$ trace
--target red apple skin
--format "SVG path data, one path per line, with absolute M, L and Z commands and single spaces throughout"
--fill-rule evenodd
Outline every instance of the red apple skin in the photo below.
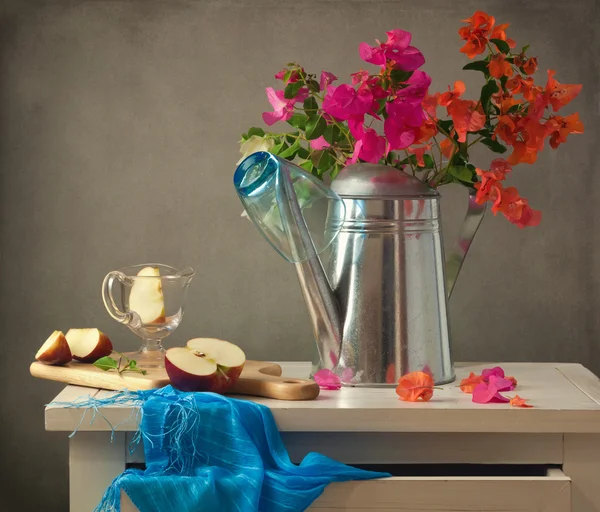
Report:
M 204 376 L 194 375 L 184 371 L 171 363 L 167 356 L 165 359 L 165 368 L 173 386 L 181 391 L 194 392 L 213 392 L 222 394 L 228 390 L 238 379 L 243 369 L 243 365 L 236 367 L 226 369 L 226 374 L 218 370 L 214 375 Z
M 85 363 L 92 363 L 103 357 L 107 356 L 111 354 L 113 350 L 113 346 L 111 341 L 104 333 L 100 332 L 99 341 L 93 351 L 89 354 L 85 356 L 79 356 L 73 355 L 73 359 Z
M 72 355 L 69 346 L 65 337 L 61 334 L 53 346 L 41 354 L 36 359 L 40 362 L 50 365 L 62 365 L 68 363 L 72 360 Z

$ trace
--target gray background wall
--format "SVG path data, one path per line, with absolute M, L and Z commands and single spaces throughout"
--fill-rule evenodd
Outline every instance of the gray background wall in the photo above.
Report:
M 459 21 L 480 8 L 511 24 L 510 35 L 539 55 L 542 69 L 557 68 L 559 81 L 585 84 L 573 107 L 581 112 L 587 131 L 556 151 L 547 151 L 535 166 L 519 168 L 510 179 L 545 214 L 541 227 L 521 231 L 501 218 L 486 217 L 450 304 L 456 360 L 579 361 L 600 372 L 598 337 L 600 333 L 600 228 L 597 211 L 598 199 L 597 155 L 600 126 L 598 6 L 594 0 L 496 1 L 301 1 L 293 0 L 213 1 L 145 0 L 133 1 L 2 1 L 0 11 L 1 345 L 0 485 L 11 492 L 0 492 L 0 510 L 17 510 L 6 496 L 19 496 L 19 510 L 67 510 L 67 435 L 43 432 L 43 406 L 59 392 L 61 385 L 32 379 L 27 368 L 38 346 L 52 330 L 95 325 L 109 334 L 119 349 L 135 349 L 135 337 L 108 317 L 99 298 L 100 282 L 107 271 L 131 263 L 158 261 L 197 269 L 184 322 L 167 343 L 180 344 L 193 335 L 217 335 L 241 344 L 252 359 L 307 360 L 313 356 L 311 335 L 292 267 L 283 262 L 240 216 L 241 208 L 231 185 L 239 134 L 252 124 L 260 124 L 260 113 L 269 108 L 263 92 L 283 63 L 296 59 L 315 72 L 326 68 L 343 77 L 361 67 L 356 46 L 398 26 L 413 32 L 415 43 L 429 59 L 425 68 L 434 78 L 434 88 L 441 89 L 460 77 L 474 93 L 480 76 L 459 71 L 466 61 L 459 52 Z M 448 189 L 443 200 L 448 240 L 456 228 L 466 200 L 463 189 Z

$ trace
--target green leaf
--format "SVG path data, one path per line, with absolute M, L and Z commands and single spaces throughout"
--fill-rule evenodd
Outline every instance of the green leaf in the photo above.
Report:
M 296 113 L 292 115 L 292 117 L 286 122 L 292 126 L 301 130 L 305 130 L 306 122 L 308 118 L 307 116 L 303 114 Z
M 272 147 L 268 152 L 274 155 L 278 155 L 287 145 L 286 146 L 285 142 L 280 142 Z
M 499 91 L 498 86 L 495 80 L 491 80 L 486 83 L 483 87 L 481 91 L 481 95 L 480 100 L 482 106 L 485 113 L 488 114 L 490 109 L 491 99 L 492 95 Z
M 449 120 L 439 120 L 437 125 L 449 134 L 453 126 L 453 122 L 450 118 Z
M 294 70 L 293 69 L 289 69 L 285 72 L 283 80 L 285 84 L 287 84 Z
M 309 172 L 310 173 L 314 172 L 313 171 L 313 165 L 311 161 L 306 161 L 301 163 L 300 162 L 300 167 Z
M 498 50 L 504 54 L 506 54 L 510 53 L 510 48 L 507 42 L 500 39 L 490 39 L 490 43 L 491 41 L 498 49 Z
M 145 370 L 141 369 L 137 366 L 137 362 L 134 360 L 130 360 L 128 364 L 124 367 L 122 371 L 131 371 L 140 373 L 144 376 L 147 372 Z
M 249 138 L 255 135 L 260 136 L 258 137 L 263 137 L 265 134 L 264 130 L 261 128 L 253 127 L 249 129 L 247 134 L 247 138 Z
M 336 125 L 327 125 L 323 134 L 325 139 L 329 144 L 333 144 L 337 142 L 343 138 L 341 132 L 340 128 Z
M 390 76 L 393 84 L 396 84 L 405 82 L 413 75 L 413 71 L 404 71 L 400 69 L 395 69 L 391 71 Z
M 302 87 L 304 82 L 300 81 L 296 81 L 298 82 L 291 83 L 286 86 L 284 90 L 284 98 L 287 99 L 292 99 L 296 97 L 298 93 L 298 92 Z
M 494 140 L 490 138 L 485 138 L 480 141 L 480 142 L 490 148 L 493 152 L 498 153 L 505 153 L 507 149 L 507 148 L 496 140 Z
M 118 368 L 118 361 L 113 358 L 109 356 L 106 356 L 99 359 L 93 363 L 94 366 L 101 369 L 105 371 Z
M 530 47 L 529 43 L 528 45 L 525 45 L 522 49 L 521 53 L 525 54 Z
M 301 146 L 298 150 L 297 155 L 300 158 L 305 160 L 309 158 L 310 152 L 305 148 Z
M 319 108 L 317 100 L 312 96 L 310 96 L 304 100 L 303 107 L 305 111 L 306 111 L 308 116 L 316 114 Z
M 462 69 L 465 70 L 474 70 L 483 72 L 486 77 L 489 76 L 488 62 L 484 60 L 481 60 L 477 61 L 471 62 L 465 65 Z
M 327 125 L 325 119 L 321 115 L 317 116 L 315 115 L 308 118 L 306 125 L 305 135 L 308 140 L 313 140 L 318 138 L 323 134 L 325 130 Z
M 320 87 L 319 82 L 313 79 L 311 79 L 307 81 L 307 86 L 310 91 L 314 93 L 319 93 L 320 91 Z
M 423 157 L 423 158 L 425 165 L 426 166 L 420 168 L 424 169 L 429 169 L 434 168 L 434 162 L 432 157 L 428 154 L 424 154 Z
M 336 162 L 330 172 L 330 176 L 332 180 L 335 179 L 343 167 L 342 166 L 342 165 L 337 162 Z
M 447 173 L 459 180 L 459 181 L 467 183 L 473 183 L 473 178 L 472 180 L 473 175 L 472 171 L 465 166 L 451 166 L 447 169 Z
M 335 161 L 332 155 L 326 150 L 319 150 L 313 152 L 311 156 L 311 161 L 314 167 L 318 169 L 322 173 L 328 170 L 334 165 Z
M 283 158 L 292 158 L 295 156 L 297 152 L 300 147 L 300 140 L 298 137 L 292 145 L 277 155 Z

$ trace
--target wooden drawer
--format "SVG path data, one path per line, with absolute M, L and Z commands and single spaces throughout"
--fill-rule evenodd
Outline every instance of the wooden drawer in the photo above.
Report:
M 379 480 L 333 483 L 328 486 L 321 497 L 308 509 L 315 512 L 366 511 L 389 512 L 429 512 L 485 511 L 502 512 L 566 512 L 571 511 L 570 480 L 560 469 L 549 469 L 546 476 L 538 477 L 393 477 Z
M 548 469 L 546 476 L 536 477 L 394 477 L 378 480 L 331 483 L 308 510 L 315 512 L 367 511 L 384 512 L 455 512 L 459 511 L 504 512 L 571 512 L 571 480 L 558 469 Z M 134 512 L 138 510 L 125 494 L 122 494 L 121 512 Z

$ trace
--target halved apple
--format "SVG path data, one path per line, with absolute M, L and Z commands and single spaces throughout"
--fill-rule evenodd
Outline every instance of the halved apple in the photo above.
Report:
M 159 269 L 155 267 L 146 267 L 139 271 L 137 275 L 140 279 L 134 279 L 129 298 L 129 309 L 137 313 L 144 324 L 158 324 L 165 323 L 165 309 L 163 292 Z
M 36 360 L 49 365 L 60 365 L 68 363 L 72 360 L 72 354 L 65 336 L 62 332 L 57 330 L 52 333 L 37 352 L 35 356 Z
M 70 329 L 65 336 L 74 359 L 82 362 L 89 363 L 94 362 L 100 358 L 111 354 L 113 347 L 109 338 L 102 332 L 95 328 L 85 328 L 81 329 Z
M 241 348 L 229 342 L 213 338 L 196 338 L 187 342 L 187 346 L 168 349 L 165 356 L 165 368 L 173 386 L 183 391 L 207 391 L 219 393 L 223 393 L 233 385 L 239 377 L 243 369 L 246 357 Z

